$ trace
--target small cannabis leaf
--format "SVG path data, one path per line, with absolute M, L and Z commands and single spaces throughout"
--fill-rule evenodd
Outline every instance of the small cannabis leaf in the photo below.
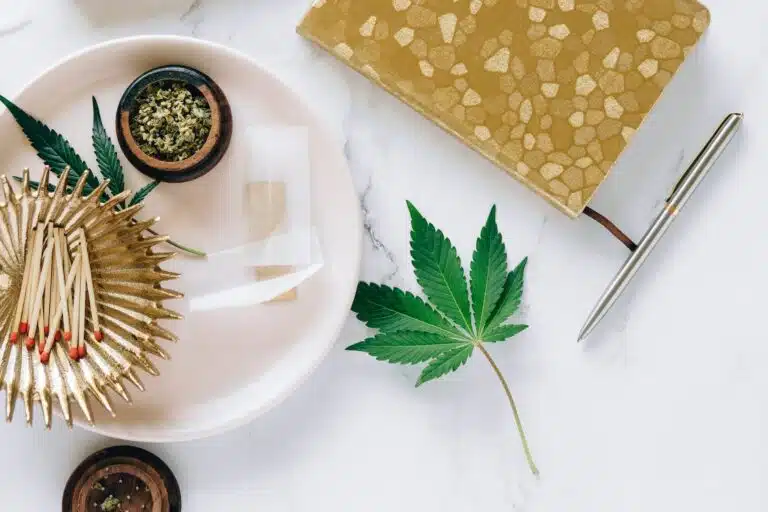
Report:
M 348 350 L 366 352 L 378 360 L 392 363 L 405 364 L 416 364 L 426 362 L 436 358 L 448 351 L 466 346 L 467 342 L 459 340 L 451 340 L 438 335 L 422 332 L 402 332 L 381 333 L 349 347 Z
M 99 107 L 96 98 L 92 96 L 93 118 L 92 142 L 99 169 L 103 177 L 110 180 L 108 188 L 113 196 L 119 194 L 124 191 L 125 187 L 123 169 L 118 157 L 115 147 L 108 135 L 105 129 L 102 121 Z
M 69 166 L 70 170 L 67 179 L 66 193 L 71 193 L 79 179 L 89 167 L 64 137 L 27 113 L 8 99 L 0 95 L 0 102 L 8 109 L 43 162 L 58 176 Z M 92 98 L 93 114 L 92 143 L 101 176 L 110 180 L 108 187 L 109 193 L 102 194 L 101 201 L 107 201 L 112 196 L 119 194 L 125 190 L 124 172 L 116 150 L 103 125 L 98 104 L 95 98 Z M 159 182 L 152 182 L 139 190 L 131 199 L 128 206 L 132 206 L 141 202 L 158 186 Z M 100 179 L 91 171 L 87 176 L 85 185 L 82 192 L 85 197 L 100 185 Z M 187 253 L 203 257 L 206 253 L 185 246 L 170 240 L 167 243 Z M 29 184 L 34 190 L 38 187 L 39 183 L 33 181 Z M 125 204 L 116 204 L 115 209 L 120 210 L 124 208 Z M 147 229 L 151 234 L 158 235 L 153 230 Z M 54 185 L 49 185 L 49 190 L 55 189 Z M 21 177 L 14 177 L 17 181 L 21 181 Z
M 443 233 L 427 221 L 409 201 L 408 204 L 412 223 L 411 254 L 417 280 L 431 302 L 447 317 L 468 332 L 472 332 L 472 321 L 465 277 L 457 251 Z
M 502 293 L 507 272 L 507 253 L 496 223 L 496 207 L 494 206 L 491 211 L 486 225 L 482 228 L 481 234 L 477 241 L 470 272 L 471 290 L 473 311 L 475 312 L 476 330 L 478 335 L 482 336 L 489 318 Z
M 420 298 L 408 292 L 382 285 L 361 282 L 358 286 L 352 309 L 357 313 L 358 318 L 370 327 L 389 332 L 405 330 L 441 334 L 449 337 L 455 335 L 454 327 Z
M 467 343 L 463 345 L 444 352 L 433 359 L 426 367 L 421 374 L 417 382 L 417 387 L 425 383 L 443 376 L 456 370 L 467 362 L 473 351 L 474 347 L 472 343 Z
M 414 205 L 408 202 L 411 219 L 411 250 L 412 262 L 417 280 L 430 303 L 406 291 L 382 285 L 360 282 L 351 310 L 369 327 L 380 331 L 375 335 L 347 348 L 351 351 L 365 352 L 381 361 L 409 365 L 427 363 L 417 382 L 417 387 L 455 371 L 466 363 L 476 349 L 487 359 L 500 381 L 510 403 L 527 461 L 532 472 L 537 475 L 538 471 L 533 461 L 518 412 L 506 380 L 484 344 L 502 342 L 526 330 L 528 326 L 504 323 L 519 309 L 522 299 L 526 259 L 508 273 L 507 252 L 496 222 L 496 206 L 492 209 L 477 241 L 471 264 L 469 284 L 471 302 L 464 270 L 456 249 L 442 232 L 424 218 Z
M 0 101 L 11 113 L 40 158 L 46 163 L 58 177 L 67 166 L 71 168 L 70 178 L 75 175 L 73 185 L 84 171 L 88 169 L 87 165 L 71 146 L 65 138 L 28 114 L 5 97 L 0 94 Z M 97 187 L 99 183 L 97 178 L 91 174 L 86 183 L 92 190 Z
M 160 181 L 154 181 L 144 186 L 136 192 L 129 202 L 129 207 L 140 203 L 159 185 Z

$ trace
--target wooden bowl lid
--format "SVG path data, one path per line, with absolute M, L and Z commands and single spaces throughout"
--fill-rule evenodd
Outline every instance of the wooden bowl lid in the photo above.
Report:
M 62 512 L 181 512 L 181 495 L 177 480 L 166 464 L 156 456 L 144 450 L 129 446 L 116 446 L 95 453 L 78 466 L 68 481 L 64 491 L 62 508 Z

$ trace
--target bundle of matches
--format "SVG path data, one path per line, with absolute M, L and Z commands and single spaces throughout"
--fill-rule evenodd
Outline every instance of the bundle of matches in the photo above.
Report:
M 31 350 L 38 345 L 42 364 L 48 364 L 53 345 L 63 339 L 69 346 L 68 355 L 74 360 L 86 357 L 85 322 L 86 313 L 90 313 L 94 329 L 93 338 L 99 342 L 104 338 L 100 326 L 85 233 L 81 228 L 76 233 L 75 248 L 73 258 L 70 252 L 63 229 L 52 224 L 39 223 L 34 229 L 26 255 L 20 294 L 13 325 L 19 328 L 10 334 L 10 343 L 16 343 L 26 335 L 25 346 Z

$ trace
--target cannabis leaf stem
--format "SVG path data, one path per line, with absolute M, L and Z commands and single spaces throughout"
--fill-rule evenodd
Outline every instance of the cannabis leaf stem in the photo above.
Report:
M 496 206 L 492 209 L 477 241 L 471 264 L 469 284 L 471 300 L 467 288 L 465 273 L 456 249 L 448 238 L 408 202 L 411 219 L 411 251 L 414 273 L 429 303 L 409 292 L 371 283 L 359 283 L 352 307 L 358 318 L 379 333 L 349 347 L 350 351 L 365 352 L 379 360 L 399 364 L 414 364 L 427 363 L 416 383 L 417 387 L 457 370 L 467 362 L 477 348 L 489 362 L 501 383 L 508 398 L 530 470 L 535 475 L 539 474 L 531 454 L 517 407 L 505 378 L 484 344 L 502 342 L 526 330 L 529 326 L 505 323 L 518 309 L 521 303 L 527 258 L 508 273 L 507 252 L 496 222 Z
M 488 361 L 499 379 L 506 394 L 513 413 L 514 418 L 527 462 L 531 471 L 535 476 L 539 476 L 539 471 L 533 459 L 523 427 L 521 419 L 515 402 L 507 382 L 503 374 L 488 351 L 481 342 L 476 345 Z

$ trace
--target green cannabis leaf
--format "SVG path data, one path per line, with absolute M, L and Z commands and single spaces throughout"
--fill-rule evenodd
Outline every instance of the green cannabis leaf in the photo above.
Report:
M 63 136 L 30 115 L 5 97 L 0 94 L 0 102 L 8 109 L 43 162 L 50 167 L 57 177 L 69 166 L 70 170 L 67 180 L 66 192 L 71 193 L 79 179 L 89 167 Z M 124 172 L 115 147 L 104 128 L 97 100 L 92 97 L 93 115 L 92 142 L 99 170 L 103 178 L 110 180 L 108 185 L 109 193 L 105 192 L 101 198 L 103 202 L 125 190 Z M 141 202 L 158 186 L 159 182 L 152 182 L 139 190 L 131 199 L 128 206 L 132 206 Z M 94 173 L 89 172 L 82 192 L 85 197 L 100 185 L 100 180 Z M 192 255 L 204 257 L 206 253 L 168 240 L 169 244 Z M 34 190 L 38 187 L 39 183 L 33 181 L 29 184 Z M 115 209 L 120 210 L 124 208 L 125 204 L 116 204 Z M 147 229 L 151 234 L 158 235 L 154 230 Z M 21 181 L 21 177 L 14 177 L 17 181 Z M 48 185 L 50 190 L 54 185 Z
M 136 192 L 129 203 L 129 207 L 140 203 L 159 185 L 160 181 L 154 181 L 144 186 Z
M 0 94 L 0 101 L 11 113 L 23 131 L 28 140 L 39 156 L 51 169 L 58 177 L 67 167 L 71 167 L 71 175 L 77 175 L 76 181 L 88 167 L 83 160 L 75 151 L 64 137 L 59 134 L 28 114 L 5 97 Z M 91 174 L 86 184 L 94 188 L 98 186 L 98 179 Z
M 518 309 L 522 301 L 526 257 L 513 271 L 508 271 L 507 252 L 496 222 L 496 206 L 492 209 L 477 241 L 471 264 L 469 286 L 457 251 L 449 239 L 408 202 L 411 219 L 411 253 L 415 276 L 430 303 L 406 291 L 372 283 L 359 282 L 352 308 L 358 319 L 379 333 L 351 346 L 347 350 L 367 353 L 378 360 L 398 364 L 414 364 L 427 363 L 417 382 L 417 387 L 455 371 L 465 364 L 476 349 L 486 358 L 501 383 L 510 404 L 528 465 L 535 476 L 538 470 L 533 460 L 518 411 L 505 378 L 484 344 L 502 342 L 528 329 L 527 325 L 505 323 Z
M 412 225 L 411 254 L 417 280 L 431 302 L 447 317 L 468 332 L 472 332 L 472 321 L 465 277 L 457 251 L 448 239 L 422 216 L 412 204 L 408 202 Z
M 92 142 L 99 169 L 103 177 L 110 180 L 108 187 L 113 196 L 121 193 L 125 188 L 123 167 L 120 162 L 114 145 L 108 135 L 105 129 L 102 121 L 99 107 L 96 98 L 92 96 L 93 118 L 93 125 Z

